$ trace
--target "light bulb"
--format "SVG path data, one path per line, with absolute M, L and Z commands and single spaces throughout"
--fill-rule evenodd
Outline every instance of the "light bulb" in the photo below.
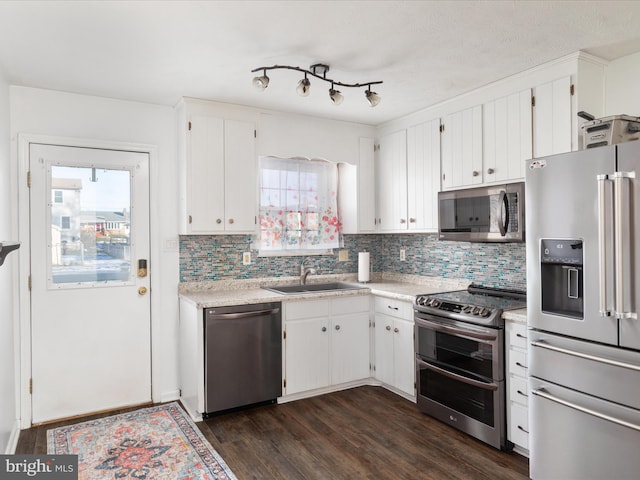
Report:
M 309 95 L 310 89 L 310 84 L 309 80 L 306 77 L 300 80 L 296 89 L 297 93 L 301 96 L 305 97 Z
M 332 87 L 329 91 L 329 94 L 330 98 L 335 105 L 340 105 L 343 101 L 343 96 L 340 91 L 334 90 Z
M 375 92 L 373 92 L 368 89 L 365 92 L 366 97 L 371 107 L 375 107 L 379 104 L 381 99 L 379 95 Z

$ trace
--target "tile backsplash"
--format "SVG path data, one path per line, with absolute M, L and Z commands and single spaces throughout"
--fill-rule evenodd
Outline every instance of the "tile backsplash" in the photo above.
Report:
M 357 273 L 358 251 L 369 251 L 371 255 L 371 272 L 388 272 L 469 280 L 486 286 L 526 289 L 525 243 L 477 243 L 440 241 L 435 234 L 377 234 L 373 235 L 344 235 L 344 250 L 348 250 L 348 261 L 338 262 L 338 249 L 333 255 L 311 256 L 305 265 L 315 268 L 321 274 Z M 250 248 L 252 237 L 248 235 L 180 236 L 180 282 L 189 282 L 293 276 L 299 275 L 301 257 L 260 257 Z M 251 252 L 251 264 L 243 265 L 243 252 Z M 405 259 L 401 261 L 401 250 L 404 250 Z

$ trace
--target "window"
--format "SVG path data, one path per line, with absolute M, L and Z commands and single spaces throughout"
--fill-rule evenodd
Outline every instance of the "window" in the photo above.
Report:
M 60 221 L 60 228 L 63 229 L 70 229 L 70 217 L 68 216 L 61 216 Z
M 55 190 L 54 193 L 54 203 L 63 203 L 63 192 L 60 190 Z
M 307 253 L 340 247 L 340 224 L 337 212 L 337 183 L 338 171 L 337 164 L 322 160 L 311 160 L 300 158 L 287 159 L 274 157 L 260 157 L 259 164 L 260 186 L 259 229 L 258 236 L 260 253 Z

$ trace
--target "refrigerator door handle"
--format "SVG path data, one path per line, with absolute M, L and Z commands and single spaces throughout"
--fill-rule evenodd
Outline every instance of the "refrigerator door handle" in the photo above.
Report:
M 631 267 L 630 263 L 631 243 L 631 237 L 629 211 L 629 183 L 635 176 L 635 172 L 615 172 L 613 176 L 614 186 L 614 212 L 615 220 L 614 224 L 615 250 L 615 314 L 618 319 L 637 319 L 637 314 L 633 310 L 626 288 L 631 280 Z
M 598 236 L 599 280 L 599 312 L 601 316 L 606 317 L 611 315 L 612 310 L 608 293 L 607 275 L 608 271 L 608 262 L 607 262 L 609 251 L 607 247 L 607 197 L 606 182 L 610 182 L 609 175 L 597 175 L 598 185 Z
M 606 414 L 576 404 L 547 393 L 544 388 L 540 388 L 532 391 L 532 394 L 581 412 L 618 425 L 638 431 L 640 431 L 640 425 L 616 418 Z
M 560 347 L 549 344 L 543 340 L 531 341 L 531 346 L 541 348 L 559 353 L 565 354 L 592 361 L 616 367 L 623 368 L 640 372 L 640 365 L 633 364 L 610 359 Z

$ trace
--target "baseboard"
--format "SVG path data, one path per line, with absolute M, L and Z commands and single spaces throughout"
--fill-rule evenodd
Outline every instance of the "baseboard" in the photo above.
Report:
M 174 401 L 176 401 L 180 399 L 180 391 L 178 390 L 174 390 L 176 391 L 171 391 L 162 393 L 160 397 L 159 402 L 155 402 L 155 400 L 154 399 L 154 403 L 164 403 Z
M 9 439 L 5 453 L 6 454 L 15 454 L 19 438 L 20 432 L 19 424 L 18 420 L 15 420 Z

